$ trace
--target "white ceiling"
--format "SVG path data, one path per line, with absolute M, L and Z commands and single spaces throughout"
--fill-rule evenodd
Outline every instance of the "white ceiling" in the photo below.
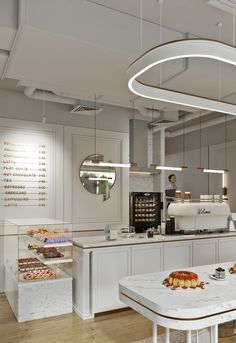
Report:
M 233 34 L 233 19 L 231 15 L 209 5 L 207 0 L 164 0 L 162 7 L 163 17 L 162 22 L 164 26 L 184 33 L 188 32 L 199 37 L 205 38 L 218 39 L 218 29 L 216 25 L 218 22 L 222 22 L 223 26 L 222 31 L 222 40 L 232 44 Z M 140 17 L 140 0 L 88 0 L 88 2 L 99 5 L 125 13 L 138 17 Z M 143 0 L 143 18 L 147 20 L 158 24 L 160 16 L 159 5 L 157 4 L 158 0 Z
M 143 0 L 143 17 L 141 33 L 140 6 L 140 0 L 71 0 L 68 6 L 68 0 L 25 0 L 21 2 L 20 22 L 22 26 L 16 38 L 6 70 L 5 78 L 23 81 L 24 83 L 37 88 L 49 90 L 76 98 L 92 99 L 95 93 L 102 97 L 99 101 L 124 106 L 130 106 L 130 101 L 136 97 L 128 90 L 126 72 L 128 65 L 144 51 L 160 43 L 159 27 L 160 11 L 156 0 Z M 164 0 L 162 22 L 164 26 L 162 41 L 166 41 L 184 38 L 184 33 L 189 33 L 190 37 L 195 36 L 214 39 L 218 39 L 219 33 L 217 24 L 220 20 L 223 24 L 222 31 L 222 41 L 232 43 L 233 31 L 233 19 L 231 14 L 219 10 L 208 5 L 207 0 Z M 171 62 L 163 66 L 163 80 L 167 79 L 178 73 L 179 75 L 164 83 L 165 88 L 182 91 L 218 99 L 218 66 L 216 62 L 197 59 L 191 59 L 188 66 L 188 70 L 180 73 L 183 69 L 183 61 Z M 222 96 L 235 93 L 236 69 L 222 64 Z M 135 106 L 153 106 L 162 109 L 177 109 L 191 110 L 184 107 L 155 102 L 138 98 L 135 102 Z M 159 84 L 159 71 L 157 67 L 144 77 L 153 84 Z M 224 100 L 236 103 L 236 95 L 232 95 Z M 4 81 L 1 81 L 0 87 L 4 87 Z

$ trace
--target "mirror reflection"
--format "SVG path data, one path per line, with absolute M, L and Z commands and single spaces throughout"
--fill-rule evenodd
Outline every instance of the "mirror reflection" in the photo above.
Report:
M 100 166 L 99 163 L 103 161 L 103 155 L 90 155 L 85 159 L 81 165 L 80 170 L 80 179 L 82 184 L 85 189 L 91 193 L 99 195 L 99 194 L 103 194 L 104 201 L 110 198 L 110 190 L 113 186 L 115 182 L 116 178 L 116 171 L 114 167 L 110 167 Z M 91 165 L 95 161 L 99 161 L 98 164 Z

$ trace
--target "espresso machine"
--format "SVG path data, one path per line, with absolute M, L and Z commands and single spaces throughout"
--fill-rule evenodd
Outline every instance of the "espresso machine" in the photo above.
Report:
M 193 234 L 198 233 L 207 233 L 222 232 L 229 231 L 229 220 L 231 215 L 230 210 L 228 203 L 224 202 L 202 202 L 174 202 L 169 205 L 168 210 L 168 215 L 175 218 L 175 233 Z

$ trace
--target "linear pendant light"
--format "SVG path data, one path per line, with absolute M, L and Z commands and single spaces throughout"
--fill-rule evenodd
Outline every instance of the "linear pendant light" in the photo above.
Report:
M 136 80 L 151 68 L 164 62 L 190 57 L 198 57 L 217 60 L 232 65 L 236 66 L 236 47 L 215 40 L 197 39 L 186 39 L 166 43 L 153 48 L 145 53 L 130 65 L 127 71 L 128 79 L 128 87 L 136 95 L 150 99 L 202 109 L 235 115 L 236 115 L 236 105 L 206 98 L 179 92 L 167 90 L 162 88 L 151 86 Z
M 203 172 L 208 173 L 223 174 L 224 174 L 225 171 L 224 170 L 212 169 L 203 169 Z
M 159 170 L 164 170 L 177 171 L 181 171 L 184 169 L 181 167 L 176 167 L 162 166 L 156 166 L 156 169 Z
M 105 162 L 97 160 L 92 160 L 90 161 L 86 161 L 85 160 L 84 165 L 89 166 L 93 166 L 97 165 L 95 166 L 108 167 L 119 167 L 128 168 L 132 165 L 130 163 L 124 164 L 126 163 L 121 163 Z

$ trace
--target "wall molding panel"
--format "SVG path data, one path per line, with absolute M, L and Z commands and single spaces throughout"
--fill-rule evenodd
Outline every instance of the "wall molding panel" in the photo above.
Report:
M 79 169 L 82 162 L 87 156 L 94 153 L 94 140 L 93 133 L 90 129 L 66 127 L 64 129 L 64 154 L 65 160 L 64 183 L 65 204 L 64 206 L 65 220 L 74 222 L 83 228 L 89 229 L 96 228 L 103 228 L 107 223 L 122 224 L 128 224 L 128 206 L 129 184 L 129 171 L 125 168 L 116 168 L 117 176 L 115 184 L 111 190 L 111 198 L 104 202 L 102 195 L 95 195 L 90 193 L 84 189 L 80 181 L 79 174 Z M 128 162 L 128 134 L 101 130 L 97 130 L 97 138 L 96 142 L 97 150 L 96 152 L 104 155 L 104 160 L 111 160 L 115 162 Z

